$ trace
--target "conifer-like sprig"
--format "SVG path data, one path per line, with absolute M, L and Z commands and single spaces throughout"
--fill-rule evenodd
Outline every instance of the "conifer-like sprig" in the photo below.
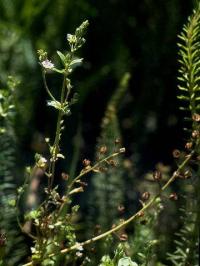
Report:
M 186 115 L 185 119 L 188 121 L 194 120 L 192 122 L 192 131 L 197 128 L 197 122 L 192 118 L 199 114 L 200 110 L 200 58 L 200 4 L 198 4 L 196 9 L 194 10 L 192 15 L 189 18 L 187 23 L 185 24 L 181 33 L 178 37 L 179 37 L 178 48 L 179 46 L 179 61 L 180 65 L 179 74 L 178 80 L 179 80 L 179 92 L 178 99 L 182 100 L 182 105 L 179 109 L 186 111 Z M 191 129 L 191 126 L 186 127 Z

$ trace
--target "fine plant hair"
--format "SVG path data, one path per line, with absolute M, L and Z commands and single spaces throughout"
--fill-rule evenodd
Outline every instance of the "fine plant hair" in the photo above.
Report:
M 44 176 L 45 183 L 44 196 L 39 205 L 25 212 L 24 216 L 17 215 L 19 226 L 23 233 L 27 234 L 32 241 L 31 253 L 22 266 L 39 265 L 43 266 L 52 265 L 56 266 L 65 265 L 93 265 L 87 253 L 87 247 L 99 240 L 105 242 L 117 235 L 120 243 L 114 247 L 111 254 L 109 250 L 100 256 L 102 260 L 98 262 L 100 266 L 124 266 L 151 265 L 155 251 L 154 246 L 160 242 L 154 239 L 154 223 L 163 207 L 162 203 L 164 199 L 176 201 L 178 196 L 175 192 L 168 194 L 172 183 L 177 182 L 184 184 L 187 180 L 194 180 L 195 187 L 193 192 L 195 210 L 199 203 L 199 170 L 200 142 L 199 85 L 199 28 L 200 6 L 199 4 L 181 33 L 179 46 L 181 66 L 179 80 L 179 99 L 185 103 L 180 107 L 187 113 L 187 120 L 191 123 L 187 124 L 187 141 L 184 151 L 175 150 L 173 154 L 177 161 L 177 167 L 167 178 L 163 178 L 163 174 L 156 170 L 151 176 L 151 180 L 155 183 L 158 189 L 152 192 L 144 191 L 140 197 L 138 210 L 133 214 L 129 214 L 128 218 L 116 219 L 116 202 L 111 201 L 123 201 L 123 195 L 118 188 L 123 185 L 121 172 L 118 177 L 115 167 L 117 158 L 120 165 L 122 161 L 121 155 L 125 152 L 125 148 L 120 146 L 118 138 L 120 134 L 117 114 L 119 103 L 128 85 L 129 74 L 125 74 L 116 92 L 109 103 L 102 125 L 102 132 L 97 147 L 96 158 L 94 162 L 87 158 L 82 161 L 83 167 L 77 176 L 72 178 L 65 172 L 58 174 L 56 168 L 58 160 L 65 160 L 65 155 L 61 145 L 61 138 L 64 131 L 66 117 L 70 115 L 73 110 L 73 106 L 77 101 L 77 96 L 74 90 L 71 79 L 71 73 L 82 63 L 83 59 L 78 57 L 77 52 L 85 42 L 85 35 L 89 24 L 86 20 L 76 29 L 74 34 L 67 34 L 68 52 L 56 51 L 61 64 L 56 64 L 50 60 L 46 51 L 38 50 L 39 62 L 41 67 L 44 86 L 48 95 L 47 105 L 57 112 L 57 119 L 54 139 L 44 138 L 49 151 L 49 155 L 35 154 L 35 165 L 26 168 L 26 177 L 23 185 L 17 189 L 16 203 L 13 199 L 13 187 L 5 195 L 12 195 L 6 207 L 9 211 L 10 205 L 15 206 L 12 210 L 19 214 L 19 206 L 26 197 L 30 190 L 31 183 L 37 175 Z M 110 193 L 107 207 L 111 209 L 111 218 L 115 224 L 108 225 L 109 221 L 100 219 L 106 206 L 99 210 L 97 221 L 102 224 L 102 231 L 90 235 L 87 240 L 79 240 L 79 225 L 77 221 L 79 205 L 75 205 L 76 196 L 84 191 L 87 185 L 84 178 L 88 173 L 92 173 L 93 187 L 101 194 L 101 188 L 97 186 L 98 178 L 102 177 L 101 181 L 106 183 L 106 171 L 110 182 L 113 187 L 114 191 L 103 191 L 104 200 L 108 198 L 108 192 Z M 194 213 L 193 208 L 189 210 L 184 208 L 186 215 L 179 236 L 175 252 L 168 255 L 171 262 L 175 265 L 186 265 L 190 263 L 196 264 L 196 252 L 192 252 L 196 246 L 199 220 L 199 212 Z M 49 86 L 47 77 L 50 72 L 61 77 L 62 83 L 59 100 L 53 95 L 52 90 Z M 11 182 L 9 170 L 14 167 L 12 156 L 12 150 L 8 154 L 8 160 L 4 162 L 2 174 L 5 178 L 5 182 Z M 133 221 L 136 225 L 134 230 L 138 230 L 131 244 L 128 240 L 128 236 L 124 231 L 127 226 L 131 226 Z M 151 221 L 146 229 L 149 239 L 141 239 L 146 237 L 143 231 L 141 224 L 145 225 L 146 219 Z M 131 254 L 130 250 L 142 243 L 147 246 L 137 249 L 137 254 Z M 9 247 L 10 241 L 8 238 L 9 245 L 5 246 L 6 241 L 1 234 L 0 248 Z M 65 183 L 65 190 L 61 192 L 58 183 L 61 177 Z M 181 249 L 180 241 L 185 241 L 186 249 Z M 190 211 L 193 212 L 192 223 L 188 219 Z M 186 241 L 188 235 L 191 231 L 191 241 Z M 6 188 L 2 187 L 1 192 L 4 197 Z M 0 224 L 6 232 L 6 224 Z M 100 196 L 96 206 L 100 206 Z M 6 137 L 11 136 L 6 131 Z M 26 226 L 29 222 L 29 231 Z M 10 165 L 6 164 L 10 159 Z M 13 235 L 10 239 L 16 238 Z M 5 203 L 4 199 L 1 204 Z
M 27 252 L 27 248 L 24 242 L 24 238 L 21 233 L 21 231 L 17 224 L 16 213 L 14 206 L 15 202 L 17 185 L 16 184 L 16 175 L 15 171 L 16 163 L 16 151 L 15 153 L 16 139 L 14 131 L 15 104 L 14 96 L 16 87 L 18 83 L 11 75 L 8 79 L 7 84 L 4 88 L 0 89 L 0 148 L 1 146 L 0 155 L 0 228 L 1 238 L 5 237 L 5 241 L 0 248 L 0 265 L 5 265 L 9 266 L 18 265 L 19 261 L 25 256 Z M 12 241 L 6 241 L 6 239 L 12 239 Z M 12 257 L 8 255 L 12 253 Z

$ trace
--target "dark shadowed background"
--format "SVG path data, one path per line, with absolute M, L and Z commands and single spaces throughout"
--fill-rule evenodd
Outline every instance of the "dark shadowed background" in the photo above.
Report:
M 86 42 L 79 55 L 85 59 L 82 67 L 76 69 L 72 77 L 73 89 L 79 93 L 79 101 L 72 109 L 72 116 L 66 118 L 66 128 L 63 134 L 63 151 L 66 156 L 67 163 L 59 163 L 59 171 L 74 172 L 72 164 L 76 161 L 75 168 L 80 169 L 81 161 L 85 158 L 94 159 L 97 140 L 100 134 L 100 124 L 109 101 L 125 72 L 129 72 L 131 76 L 127 91 L 118 104 L 117 112 L 122 141 L 126 149 L 126 155 L 130 176 L 138 180 L 147 172 L 154 170 L 156 164 L 173 165 L 172 150 L 180 147 L 184 143 L 183 122 L 182 115 L 178 108 L 179 103 L 176 97 L 177 89 L 178 56 L 177 37 L 193 8 L 192 1 L 172 0 L 143 0 L 139 1 L 131 0 L 56 0 L 52 1 L 48 0 L 0 0 L 0 86 L 4 86 L 8 75 L 13 75 L 21 82 L 16 92 L 17 96 L 17 113 L 15 121 L 15 128 L 18 146 L 18 164 L 21 169 L 26 165 L 33 164 L 35 152 L 45 153 L 44 137 L 54 138 L 54 132 L 56 124 L 56 114 L 51 108 L 46 106 L 47 96 L 43 83 L 40 67 L 38 63 L 37 50 L 42 49 L 47 50 L 50 60 L 58 62 L 56 50 L 64 51 L 68 49 L 66 37 L 67 33 L 73 33 L 76 27 L 80 25 L 83 20 L 88 19 L 90 24 L 86 37 Z M 59 77 L 50 73 L 47 80 L 55 96 L 59 95 L 60 85 Z M 86 193 L 81 198 L 83 209 L 87 214 Z M 131 186 L 127 198 L 134 198 L 138 195 L 131 196 Z M 127 203 L 131 210 L 137 208 L 131 204 Z M 17 183 L 23 183 L 20 176 Z M 90 187 L 87 192 L 93 193 Z M 78 156 L 74 159 L 76 153 L 78 149 Z

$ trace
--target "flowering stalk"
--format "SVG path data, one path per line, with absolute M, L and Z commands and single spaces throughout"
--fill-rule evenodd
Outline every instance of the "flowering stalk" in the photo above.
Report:
M 173 174 L 169 180 L 162 186 L 160 192 L 151 199 L 148 203 L 144 204 L 143 205 L 141 209 L 139 210 L 129 218 L 118 225 L 107 231 L 97 236 L 80 243 L 76 243 L 76 244 L 70 247 L 63 249 L 58 252 L 61 254 L 65 254 L 71 251 L 76 250 L 80 247 L 82 247 L 88 245 L 106 237 L 109 235 L 118 231 L 122 228 L 126 226 L 131 222 L 137 218 L 141 216 L 141 214 L 142 214 L 154 204 L 155 204 L 157 199 L 161 196 L 161 193 L 167 189 L 171 184 L 171 183 L 175 181 L 181 171 L 187 166 L 194 154 L 194 151 L 193 151 L 185 157 L 184 161 L 180 164 L 178 168 Z M 21 266 L 33 266 L 32 262 L 30 262 L 23 265 Z M 49 258 L 56 256 L 58 254 L 53 253 L 49 254 Z

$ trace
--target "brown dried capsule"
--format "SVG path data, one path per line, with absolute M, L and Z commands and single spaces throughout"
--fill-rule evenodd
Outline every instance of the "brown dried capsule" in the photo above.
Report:
M 175 150 L 174 149 L 172 153 L 174 158 L 179 158 L 181 154 L 180 150 L 176 149 Z
M 177 200 L 178 198 L 177 194 L 175 193 L 171 193 L 169 197 L 170 200 Z
M 93 247 L 89 250 L 93 253 L 96 253 L 96 249 Z
M 192 137 L 195 138 L 199 137 L 199 131 L 198 130 L 194 130 L 192 133 Z
M 124 233 L 119 236 L 119 237 L 121 241 L 127 241 L 128 237 L 128 235 Z
M 193 143 L 191 142 L 189 142 L 185 144 L 185 148 L 189 150 L 192 148 Z
M 100 147 L 99 151 L 101 154 L 105 154 L 107 151 L 107 147 L 105 146 L 101 146 L 103 147 Z
M 185 179 L 184 173 L 180 173 L 178 171 L 176 176 L 181 179 Z
M 96 223 L 95 228 L 99 230 L 101 227 L 98 223 L 97 225 Z
M 123 147 L 124 148 L 120 148 L 119 151 L 121 153 L 125 153 L 126 149 Z
M 98 170 L 100 171 L 98 172 L 105 173 L 108 171 L 108 168 L 100 166 Z
M 126 208 L 122 205 L 119 205 L 118 208 L 119 213 L 124 213 L 125 209 Z
M 193 121 L 200 122 L 200 115 L 196 113 L 195 114 L 194 113 L 192 117 Z
M 147 200 L 149 199 L 150 195 L 150 193 L 148 192 L 144 192 L 142 195 L 142 200 L 146 201 Z
M 112 159 L 107 161 L 109 165 L 113 166 L 114 167 L 118 166 L 117 165 L 117 162 L 114 160 Z
M 186 179 L 188 179 L 192 177 L 192 172 L 190 170 L 186 170 L 184 173 L 185 180 Z
M 153 175 L 153 179 L 156 181 L 158 181 L 162 179 L 162 173 L 160 171 L 156 170 L 157 171 L 154 171 Z
M 144 212 L 142 211 L 141 211 L 136 215 L 139 217 L 143 217 L 144 216 Z
M 69 179 L 69 175 L 63 172 L 61 175 L 62 179 L 64 180 L 68 180 Z
M 94 234 L 96 235 L 101 233 L 101 227 L 98 223 L 95 227 L 95 231 Z
M 121 143 L 120 139 L 116 138 L 118 139 L 115 139 L 115 144 L 117 145 Z
M 85 158 L 82 162 L 85 167 L 90 166 L 91 162 L 90 160 L 86 159 Z
M 0 247 L 5 246 L 6 242 L 6 238 L 5 234 L 2 234 L 1 232 L 0 237 Z

